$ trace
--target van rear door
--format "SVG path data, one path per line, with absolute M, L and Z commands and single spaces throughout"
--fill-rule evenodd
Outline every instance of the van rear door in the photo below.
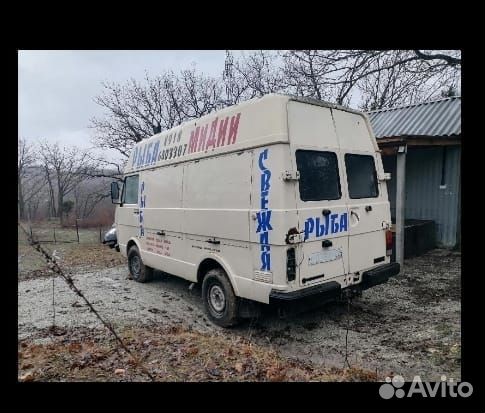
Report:
M 385 231 L 385 222 L 390 222 L 390 209 L 385 182 L 378 180 L 378 175 L 383 172 L 382 161 L 376 144 L 367 127 L 365 119 L 362 115 L 337 110 L 333 111 L 337 135 L 344 165 L 342 170 L 348 195 L 349 217 L 349 270 L 353 273 L 376 266 L 388 261 L 386 254 Z
M 302 232 L 303 242 L 297 245 L 297 260 L 299 275 L 299 285 L 307 287 L 347 273 L 348 257 L 348 206 L 346 200 L 342 176 L 339 145 L 332 118 L 331 109 L 290 100 L 288 104 L 288 117 L 290 141 L 290 149 L 294 166 L 299 172 L 299 180 L 295 185 L 295 193 L 299 227 Z

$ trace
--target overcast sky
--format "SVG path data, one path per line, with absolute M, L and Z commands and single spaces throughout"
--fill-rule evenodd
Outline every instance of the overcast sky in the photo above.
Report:
M 74 144 L 85 148 L 92 147 L 90 140 L 89 119 L 102 113 L 101 108 L 93 102 L 93 98 L 102 92 L 101 82 L 106 80 L 122 82 L 132 77 L 142 79 L 146 70 L 150 76 L 154 76 L 166 69 L 177 71 L 187 68 L 194 62 L 199 71 L 216 76 L 222 73 L 224 66 L 225 50 L 196 51 L 18 51 L 18 62 L 19 116 L 18 122 L 19 136 L 28 139 L 46 139 L 52 142 L 58 141 L 63 144 L 70 145 Z

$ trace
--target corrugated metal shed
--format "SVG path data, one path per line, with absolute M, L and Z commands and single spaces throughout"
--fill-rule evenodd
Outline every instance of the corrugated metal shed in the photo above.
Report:
M 409 148 L 407 153 L 406 180 L 406 194 L 405 219 L 430 219 L 436 222 L 436 239 L 439 245 L 447 247 L 454 247 L 457 241 L 457 232 L 459 232 L 460 184 L 460 149 L 458 145 L 447 147 L 446 164 L 444 180 L 445 187 L 441 187 L 443 154 L 443 147 Z M 391 215 L 395 218 L 395 206 L 396 182 L 394 178 L 388 182 L 388 191 L 391 208 Z M 394 177 L 396 173 L 396 157 L 389 156 L 383 158 L 384 169 Z
M 443 137 L 461 135 L 461 97 L 453 97 L 392 109 L 385 109 L 367 112 L 376 138 L 387 138 L 403 136 L 425 136 L 429 137 L 438 136 Z

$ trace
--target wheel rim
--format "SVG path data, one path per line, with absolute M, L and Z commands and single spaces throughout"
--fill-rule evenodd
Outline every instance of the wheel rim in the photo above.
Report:
M 137 277 L 139 275 L 141 267 L 141 262 L 139 257 L 135 255 L 131 259 L 131 265 L 132 275 L 136 276 Z
M 214 285 L 210 287 L 208 298 L 209 296 L 209 302 L 211 306 L 215 311 L 220 313 L 224 310 L 225 306 L 225 297 L 224 292 L 221 287 L 217 285 Z

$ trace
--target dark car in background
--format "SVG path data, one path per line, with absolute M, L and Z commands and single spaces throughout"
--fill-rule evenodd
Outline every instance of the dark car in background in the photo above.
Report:
M 116 228 L 115 224 L 113 224 L 112 228 L 104 234 L 104 237 L 102 243 L 110 247 L 111 248 L 116 248 L 117 251 L 119 251 L 119 245 L 118 247 Z

